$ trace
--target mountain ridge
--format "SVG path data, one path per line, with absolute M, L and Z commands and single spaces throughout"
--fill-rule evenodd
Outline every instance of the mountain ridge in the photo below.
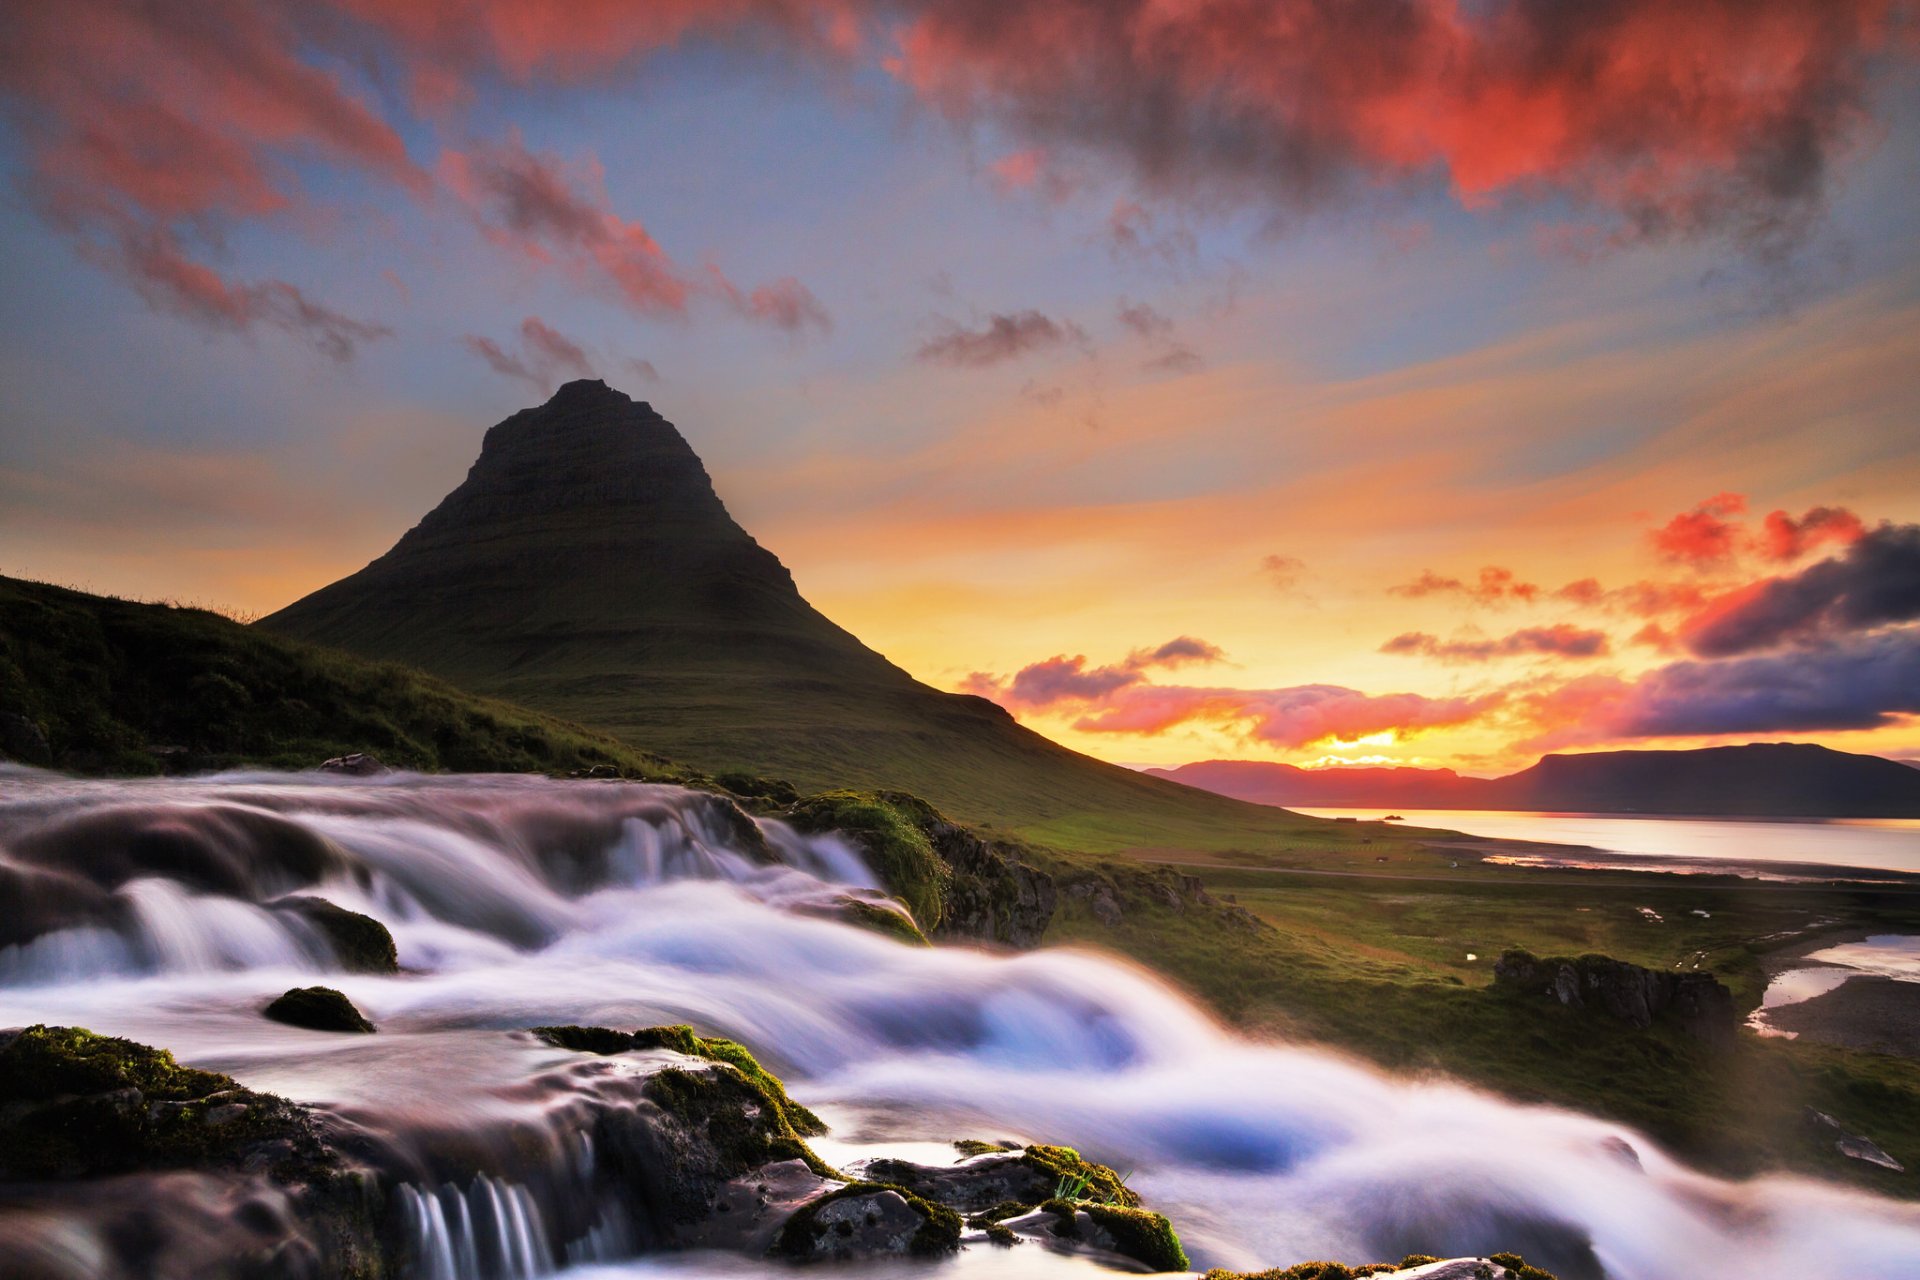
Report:
M 803 789 L 853 785 L 909 789 L 959 818 L 1090 849 L 1182 844 L 1211 848 L 1283 841 L 1316 822 L 1173 784 L 1079 754 L 1023 727 L 992 701 L 927 686 L 824 616 L 801 596 L 784 565 L 731 518 L 693 448 L 663 416 L 597 380 L 568 382 L 545 404 L 515 413 L 489 430 L 467 478 L 378 559 L 256 623 L 266 630 L 428 671 L 464 687 L 594 727 L 711 772 L 741 769 L 784 777 Z
M 1309 770 L 1275 762 L 1214 760 L 1145 771 L 1155 776 L 1257 803 L 1311 807 L 1399 807 L 1417 809 L 1485 809 L 1790 817 L 1920 817 L 1920 769 L 1880 757 L 1842 752 L 1811 743 L 1755 743 L 1697 749 L 1639 750 L 1547 755 L 1530 768 L 1495 779 L 1468 777 L 1443 769 L 1394 768 Z

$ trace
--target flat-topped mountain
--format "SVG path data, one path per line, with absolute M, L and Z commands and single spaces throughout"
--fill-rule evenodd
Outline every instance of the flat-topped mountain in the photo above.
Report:
M 987 699 L 942 692 L 919 682 L 810 606 L 783 565 L 730 517 L 695 452 L 664 417 L 599 381 L 579 381 L 491 428 L 465 481 L 378 560 L 261 621 L 263 628 L 368 656 L 405 662 L 472 689 L 600 728 L 712 772 L 737 769 L 783 776 L 804 788 L 853 785 L 898 786 L 924 796 L 958 818 L 995 823 L 1084 847 L 1259 842 L 1310 823 L 1172 784 L 1080 755 L 1024 728 Z
M 1683 750 L 1635 750 L 1547 756 L 1528 769 L 1498 779 L 1464 777 L 1445 769 L 1389 768 L 1309 770 L 1271 762 L 1216 760 L 1149 772 L 1156 776 L 1262 804 L 1313 807 L 1379 807 L 1818 817 L 1920 817 L 1920 769 L 1878 757 L 1841 752 L 1813 744 L 1776 743 Z

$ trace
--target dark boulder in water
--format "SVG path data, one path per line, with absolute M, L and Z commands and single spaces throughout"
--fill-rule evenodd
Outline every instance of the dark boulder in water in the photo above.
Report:
M 808 1203 L 788 1219 L 773 1246 L 773 1254 L 797 1261 L 841 1261 L 904 1255 L 931 1257 L 958 1252 L 962 1225 L 955 1210 L 927 1200 L 899 1186 L 856 1181 Z
M 290 1025 L 318 1031 L 372 1034 L 376 1031 L 375 1025 L 365 1018 L 344 994 L 335 989 L 315 986 L 289 990 L 266 1006 L 262 1013 L 270 1019 Z
M 279 899 L 269 904 L 271 909 L 297 916 L 323 934 L 343 968 L 350 972 L 388 974 L 398 973 L 397 951 L 390 931 L 378 920 L 343 908 L 325 899 L 311 896 L 294 896 Z
M 384 775 L 392 771 L 372 753 L 354 752 L 344 756 L 327 759 L 317 767 L 320 772 L 360 777 Z

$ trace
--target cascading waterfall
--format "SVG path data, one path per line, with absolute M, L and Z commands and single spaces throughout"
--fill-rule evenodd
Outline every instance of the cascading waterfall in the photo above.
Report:
M 1632 1130 L 1564 1112 L 1514 1105 L 1456 1086 L 1393 1079 L 1326 1053 L 1236 1038 L 1149 975 L 1101 956 L 1059 949 L 1011 955 L 911 947 L 821 915 L 839 897 L 875 894 L 873 877 L 845 843 L 748 820 L 709 796 L 667 787 L 513 777 L 345 780 L 252 773 L 191 781 L 89 782 L 8 776 L 0 802 L 0 903 L 29 904 L 0 922 L 0 1026 L 70 1023 L 172 1049 L 182 1059 L 322 1109 L 384 1151 L 418 1278 L 649 1274 L 708 1265 L 648 1256 L 649 1227 L 623 1210 L 616 1172 L 595 1145 L 624 1085 L 602 1065 L 508 1032 L 559 1022 L 629 1027 L 682 1020 L 753 1046 L 837 1131 L 816 1145 L 834 1163 L 971 1136 L 1066 1142 L 1136 1175 L 1133 1184 L 1178 1224 L 1198 1266 L 1516 1248 L 1573 1280 L 1742 1280 L 1761 1275 L 1909 1280 L 1920 1257 L 1920 1208 L 1783 1176 L 1732 1184 L 1687 1170 Z M 402 974 L 345 973 L 326 940 L 283 901 L 313 895 L 379 919 L 393 932 Z M 327 1036 L 262 1020 L 261 1005 L 287 987 L 319 981 L 342 990 L 381 1027 L 377 1036 Z M 1059 1276 L 1085 1262 L 1018 1249 L 954 1265 Z

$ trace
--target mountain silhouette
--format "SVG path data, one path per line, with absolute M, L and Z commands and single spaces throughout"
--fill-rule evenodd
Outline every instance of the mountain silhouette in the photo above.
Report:
M 1010 827 L 1087 849 L 1177 842 L 1204 847 L 1281 835 L 1311 823 L 1090 759 L 1023 728 L 993 702 L 925 686 L 815 609 L 801 596 L 786 568 L 731 518 L 694 450 L 665 418 L 599 381 L 577 381 L 491 428 L 465 480 L 382 557 L 260 621 L 263 628 L 341 649 L 419 667 L 461 686 L 584 723 L 715 773 L 736 769 L 781 776 L 805 788 L 855 785 L 909 788 L 962 819 Z

